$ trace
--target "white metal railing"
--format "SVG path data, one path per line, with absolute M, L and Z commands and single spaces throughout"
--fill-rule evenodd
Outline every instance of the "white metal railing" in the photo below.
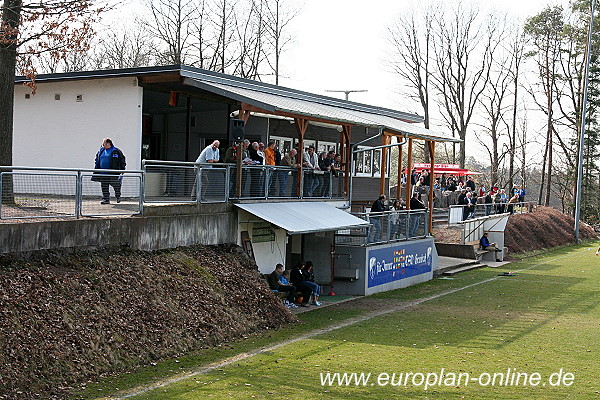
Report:
M 18 166 L 0 166 L 0 219 L 71 217 L 143 214 L 144 203 L 220 203 L 236 198 L 237 167 L 232 164 L 215 163 L 205 164 L 186 162 L 151 160 L 142 160 L 142 170 L 120 170 L 34 167 Z M 300 172 L 303 184 L 298 188 L 299 169 L 276 166 L 261 166 L 249 165 L 242 168 L 242 194 L 240 198 L 263 199 L 344 198 L 343 177 L 303 168 Z
M 200 164 L 196 163 L 154 160 L 142 160 L 145 182 L 144 201 L 148 203 L 187 202 L 222 202 L 232 199 L 237 199 L 237 168 L 235 164 L 220 163 Z M 335 176 L 327 171 L 315 171 L 305 168 L 301 169 L 303 185 L 298 189 L 298 169 L 283 166 L 246 165 L 242 167 L 241 188 L 241 199 L 342 198 L 345 194 L 343 188 L 343 177 Z
M 533 205 L 533 203 L 529 202 L 509 203 L 478 203 L 474 205 L 474 211 L 467 216 L 466 205 L 451 205 L 448 209 L 448 224 L 451 225 L 459 223 L 467 219 L 485 216 L 496 215 L 505 213 L 514 214 L 518 214 L 530 212 Z
M 9 166 L 0 168 L 0 215 L 0 219 L 46 218 L 93 216 L 124 215 L 143 214 L 142 196 L 143 192 L 142 171 L 134 170 L 107 170 L 63 168 L 52 168 Z M 111 202 L 103 201 L 106 189 Z
M 424 237 L 429 235 L 428 224 L 428 210 L 401 210 L 399 211 L 390 211 L 374 213 L 352 213 L 357 217 L 370 222 L 370 227 L 366 228 L 361 228 L 339 231 L 336 234 L 336 244 L 361 246 L 371 244 L 377 244 Z

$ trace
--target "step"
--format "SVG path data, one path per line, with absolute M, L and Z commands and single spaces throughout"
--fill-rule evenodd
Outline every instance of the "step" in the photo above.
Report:
M 453 269 L 445 271 L 441 274 L 444 276 L 452 276 L 459 273 L 487 266 L 478 262 L 477 263 L 466 265 Z

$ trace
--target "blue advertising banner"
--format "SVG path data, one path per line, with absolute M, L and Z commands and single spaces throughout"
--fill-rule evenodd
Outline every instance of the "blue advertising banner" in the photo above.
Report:
M 368 288 L 407 278 L 432 271 L 432 252 L 433 240 L 413 243 L 404 243 L 396 246 L 369 250 L 368 255 Z

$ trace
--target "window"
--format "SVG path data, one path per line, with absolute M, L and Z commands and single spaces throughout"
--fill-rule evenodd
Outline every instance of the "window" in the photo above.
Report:
M 372 177 L 380 177 L 381 163 L 382 149 L 377 149 L 375 150 L 365 151 L 354 154 L 355 172 L 355 176 Z M 388 152 L 386 171 L 389 171 L 390 160 Z M 369 148 L 364 146 L 358 146 L 358 150 Z

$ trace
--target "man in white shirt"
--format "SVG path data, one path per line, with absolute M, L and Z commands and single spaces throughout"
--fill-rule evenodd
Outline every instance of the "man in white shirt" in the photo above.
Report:
M 196 163 L 204 164 L 209 163 L 218 163 L 220 158 L 219 149 L 220 142 L 218 140 L 214 140 L 212 144 L 203 149 L 196 161 Z M 207 189 L 209 185 L 209 180 L 207 174 L 208 171 L 204 171 L 200 170 L 201 180 L 201 201 L 205 200 Z M 195 199 L 196 191 L 196 183 L 195 181 L 192 193 L 192 198 Z M 211 166 L 203 165 L 199 168 L 212 168 Z
M 206 147 L 200 154 L 195 163 L 218 163 L 220 158 L 219 150 L 220 142 L 216 139 L 212 144 Z

